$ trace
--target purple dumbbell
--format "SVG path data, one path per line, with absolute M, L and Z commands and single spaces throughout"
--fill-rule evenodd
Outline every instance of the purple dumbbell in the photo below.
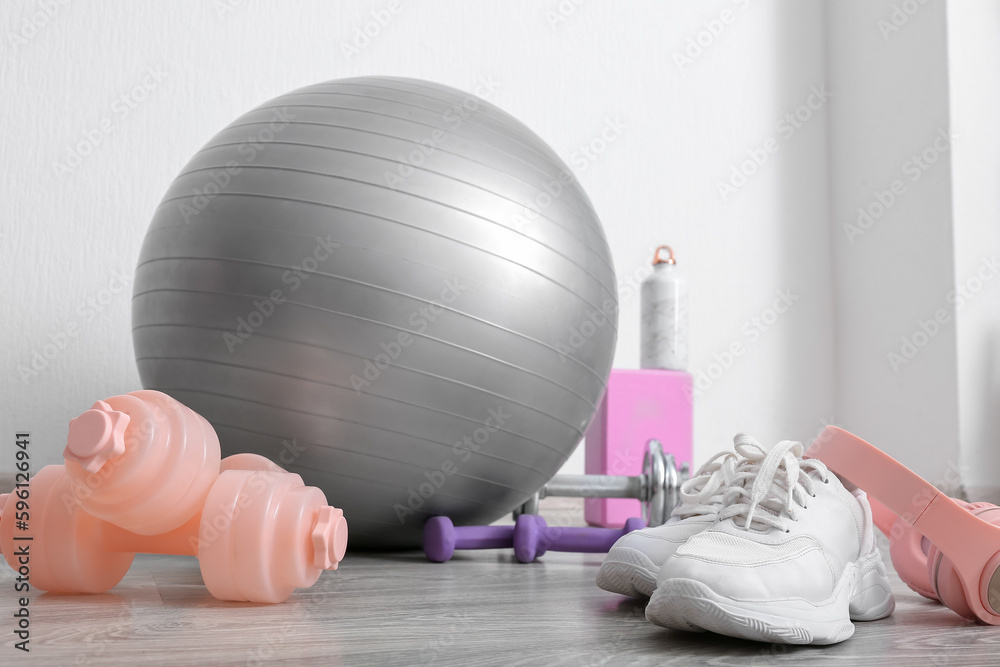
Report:
M 467 526 L 455 527 L 450 519 L 444 516 L 435 516 L 428 520 L 424 527 L 423 544 L 425 553 L 428 559 L 434 562 L 444 562 L 449 560 L 456 549 L 484 549 L 509 548 L 513 546 L 514 526 Z
M 519 562 L 530 563 L 549 550 L 565 552 L 598 553 L 606 553 L 620 537 L 628 533 L 646 527 L 642 518 L 629 518 L 622 529 L 583 527 L 548 527 L 544 519 L 536 515 L 523 514 L 518 517 L 513 534 L 513 544 L 515 556 Z
M 622 529 L 579 527 L 567 528 L 549 527 L 540 516 L 529 514 L 520 515 L 515 526 L 471 526 L 455 527 L 449 518 L 442 516 L 433 517 L 425 523 L 423 544 L 425 553 L 428 559 L 435 562 L 444 562 L 450 559 L 456 549 L 479 549 L 514 548 L 517 560 L 523 563 L 531 562 L 548 550 L 569 552 L 606 553 L 618 538 L 626 533 L 646 527 L 641 518 L 630 518 Z

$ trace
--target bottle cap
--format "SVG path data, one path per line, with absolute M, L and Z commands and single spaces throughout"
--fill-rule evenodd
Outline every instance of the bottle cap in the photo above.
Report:
M 674 254 L 671 247 L 666 245 L 657 246 L 654 256 L 653 266 L 663 263 L 670 264 L 676 264 Z M 668 256 L 666 259 L 661 257 L 661 251 L 667 250 Z

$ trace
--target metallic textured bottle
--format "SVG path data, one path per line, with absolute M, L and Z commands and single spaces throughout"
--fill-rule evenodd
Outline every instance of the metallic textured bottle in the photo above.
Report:
M 688 362 L 688 301 L 686 280 L 679 274 L 672 249 L 668 246 L 661 246 L 656 249 L 653 263 L 654 271 L 641 285 L 641 323 L 640 366 L 644 369 L 658 369 L 685 370 Z M 661 256 L 663 250 L 669 255 L 665 260 Z

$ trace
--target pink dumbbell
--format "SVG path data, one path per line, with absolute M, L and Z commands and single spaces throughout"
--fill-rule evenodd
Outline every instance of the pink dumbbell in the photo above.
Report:
M 325 569 L 336 569 L 346 550 L 347 526 L 341 510 L 329 506 L 323 493 L 259 455 L 241 454 L 220 461 L 218 441 L 212 428 L 195 413 L 160 392 L 139 392 L 102 401 L 71 423 L 66 466 L 45 466 L 28 485 L 31 512 L 26 531 L 15 521 L 17 495 L 0 496 L 0 550 L 16 570 L 15 537 L 32 536 L 31 584 L 42 590 L 65 593 L 99 593 L 114 587 L 126 573 L 136 552 L 198 556 L 205 585 L 217 599 L 280 603 L 296 589 L 311 586 Z
M 142 390 L 96 402 L 91 408 L 70 422 L 67 446 L 64 451 L 65 465 L 78 504 L 90 515 L 140 535 L 158 535 L 178 528 L 200 512 L 220 470 L 220 448 L 216 432 L 204 418 L 166 394 L 156 391 Z

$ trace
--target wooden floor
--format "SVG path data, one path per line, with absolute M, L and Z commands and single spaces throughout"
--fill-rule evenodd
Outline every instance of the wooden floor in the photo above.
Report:
M 891 619 L 859 625 L 853 639 L 832 647 L 798 648 L 741 641 L 713 635 L 666 631 L 644 620 L 644 604 L 599 590 L 593 582 L 602 556 L 552 553 L 532 565 L 519 565 L 508 551 L 464 552 L 448 564 L 428 564 L 420 553 L 368 555 L 349 554 L 338 572 L 325 573 L 314 588 L 299 592 L 284 604 L 270 606 L 220 602 L 204 589 L 195 558 L 139 555 L 125 580 L 110 593 L 93 596 L 31 595 L 31 655 L 13 649 L 14 573 L 4 565 L 0 573 L 0 665 L 228 665 L 232 664 L 415 665 L 740 665 L 881 665 L 934 667 L 1000 664 L 1000 627 L 985 627 L 966 622 L 948 610 L 914 595 L 894 577 L 898 607 Z

